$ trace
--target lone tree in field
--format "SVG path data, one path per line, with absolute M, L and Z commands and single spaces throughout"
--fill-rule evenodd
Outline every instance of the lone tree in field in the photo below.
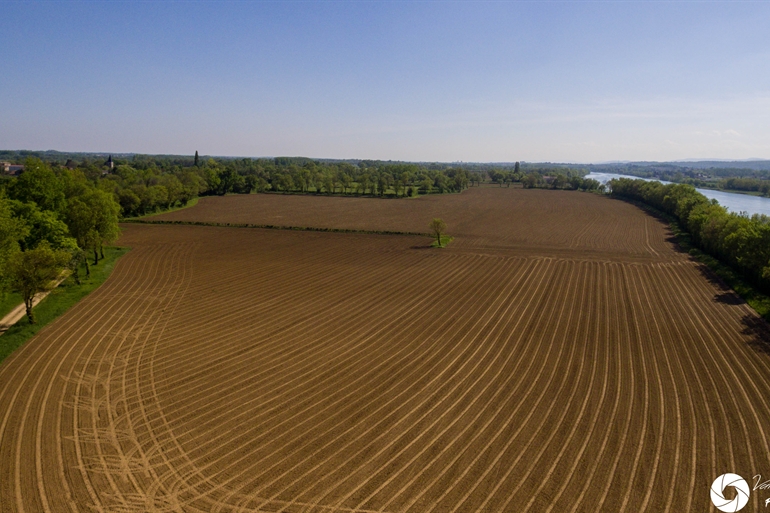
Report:
M 432 232 L 436 237 L 438 247 L 442 247 L 441 240 L 441 236 L 445 231 L 447 227 L 446 223 L 442 219 L 438 218 L 434 218 L 431 222 L 429 226 Z
M 26 312 L 30 325 L 35 323 L 32 307 L 35 295 L 53 288 L 54 282 L 72 258 L 68 251 L 51 249 L 47 241 L 43 241 L 36 249 L 15 253 L 9 262 L 11 288 L 22 296 L 26 308 Z

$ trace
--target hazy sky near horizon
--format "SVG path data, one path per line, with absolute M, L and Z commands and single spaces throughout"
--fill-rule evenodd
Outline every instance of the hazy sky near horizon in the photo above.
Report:
M 595 162 L 611 160 L 737 159 L 770 157 L 770 2 L 626 1 L 203 1 L 85 2 L 0 0 L 3 34 L 0 44 L 0 149 L 161 153 L 254 156 L 299 155 L 320 158 L 361 158 L 425 161 L 536 161 Z

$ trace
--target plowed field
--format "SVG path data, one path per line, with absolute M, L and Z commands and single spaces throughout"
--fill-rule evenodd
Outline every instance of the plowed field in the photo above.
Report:
M 447 249 L 427 249 L 430 240 L 418 237 L 185 226 L 126 225 L 120 244 L 132 247 L 108 281 L 0 365 L 0 511 L 50 512 L 271 512 L 713 511 L 708 489 L 719 474 L 770 475 L 770 359 L 765 349 L 769 340 L 757 315 L 671 246 L 665 226 L 631 205 L 589 194 L 481 189 L 458 195 L 399 201 L 267 196 L 211 198 L 190 209 L 166 215 L 221 222 L 274 223 L 264 217 L 279 212 L 291 224 L 355 228 L 423 231 L 431 216 L 443 215 L 456 239 Z M 753 491 L 746 511 L 761 511 L 770 491 Z
M 474 187 L 460 194 L 427 196 L 406 200 L 261 194 L 201 198 L 197 206 L 153 217 L 159 220 L 246 223 L 254 224 L 365 230 L 385 230 L 423 233 L 428 231 L 428 224 L 433 217 L 443 217 L 457 241 L 452 244 L 463 248 L 494 249 L 559 253 L 567 255 L 635 257 L 648 258 L 671 252 L 663 226 L 650 217 L 640 215 L 637 208 L 629 204 L 590 194 L 577 194 L 567 191 L 530 190 L 489 187 Z

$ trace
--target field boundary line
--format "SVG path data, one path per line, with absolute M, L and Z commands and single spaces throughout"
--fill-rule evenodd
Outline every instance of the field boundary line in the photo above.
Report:
M 390 235 L 419 236 L 431 237 L 433 235 L 422 232 L 379 230 L 348 229 L 344 228 L 331 228 L 300 226 L 242 223 L 227 223 L 192 221 L 162 220 L 127 219 L 120 222 L 122 223 L 143 224 L 176 225 L 207 226 L 215 227 L 238 228 L 248 228 L 301 231 L 343 233 Z

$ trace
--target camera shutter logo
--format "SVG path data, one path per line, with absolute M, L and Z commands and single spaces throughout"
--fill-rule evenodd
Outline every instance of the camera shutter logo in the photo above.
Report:
M 748 483 L 739 475 L 730 473 L 726 473 L 718 477 L 713 483 L 711 489 L 711 499 L 713 503 L 720 511 L 727 512 L 736 512 L 742 509 L 749 502 L 750 489 Z M 728 487 L 733 487 L 737 495 L 732 499 L 725 499 L 723 491 Z

